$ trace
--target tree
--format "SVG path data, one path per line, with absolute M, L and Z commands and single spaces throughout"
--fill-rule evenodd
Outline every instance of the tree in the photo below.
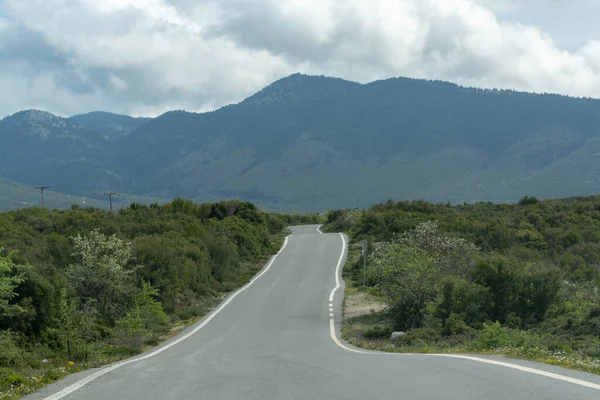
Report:
M 60 344 L 66 352 L 67 359 L 72 360 L 87 360 L 92 350 L 91 345 L 96 336 L 93 328 L 96 318 L 96 310 L 91 307 L 80 308 L 75 300 L 67 298 L 66 290 L 62 289 L 59 293 L 57 327 L 56 331 L 60 340 Z
M 465 277 L 474 265 L 480 250 L 472 243 L 464 239 L 460 238 L 451 237 L 440 232 L 437 222 L 429 221 L 419 224 L 416 228 L 396 237 L 394 241 L 398 243 L 418 248 L 426 252 L 429 256 L 433 258 L 438 265 L 441 273 L 449 275 L 457 275 Z
M 396 328 L 406 330 L 421 327 L 425 321 L 427 303 L 434 299 L 436 294 L 436 283 L 439 278 L 439 270 L 434 260 L 421 249 L 395 243 L 386 243 L 378 247 L 369 261 L 369 267 L 367 271 L 367 278 L 370 284 L 378 284 L 383 292 L 388 296 L 391 314 Z
M 157 300 L 160 291 L 149 283 L 144 281 L 141 288 L 135 297 L 135 303 L 141 319 L 143 321 L 145 329 L 152 331 L 162 331 L 167 326 L 169 321 L 168 317 L 164 311 L 161 302 Z
M 540 202 L 539 201 L 536 197 L 531 196 L 525 196 L 520 200 L 518 204 L 522 206 L 530 205 L 534 205 Z
M 122 316 L 132 303 L 132 298 L 136 291 L 132 278 L 132 274 L 135 269 L 126 269 L 128 262 L 132 260 L 131 251 L 131 244 L 119 239 L 114 235 L 108 236 L 101 234 L 98 230 L 94 230 L 87 236 L 78 235 L 72 238 L 74 250 L 72 255 L 75 261 L 67 267 L 67 275 L 76 296 L 84 307 L 92 306 L 98 310 L 100 318 L 112 325 L 118 319 Z
M 492 303 L 488 311 L 490 321 L 499 321 L 503 323 L 507 321 L 511 313 L 521 314 L 519 306 L 522 301 L 525 288 L 525 276 L 527 273 L 526 265 L 513 258 L 504 256 L 497 254 L 491 254 L 479 259 L 471 275 L 472 280 L 478 284 L 488 288 Z
M 11 302 L 16 297 L 15 288 L 24 281 L 23 274 L 18 273 L 18 265 L 13 264 L 12 257 L 13 253 L 4 254 L 4 249 L 0 246 L 0 310 L 2 317 L 12 317 L 19 313 L 23 309 Z
M 487 288 L 462 278 L 451 276 L 446 276 L 438 286 L 439 294 L 431 309 L 433 316 L 441 320 L 444 334 L 449 335 L 459 333 L 455 329 L 461 324 L 455 319 L 458 318 L 468 326 L 475 327 L 480 327 L 482 323 L 486 321 L 488 316 L 486 311 L 490 308 L 491 303 Z M 450 322 L 454 316 L 454 323 Z

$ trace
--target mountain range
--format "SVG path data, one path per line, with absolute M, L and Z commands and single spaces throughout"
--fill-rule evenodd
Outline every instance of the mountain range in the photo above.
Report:
M 100 111 L 90 112 L 90 113 L 73 116 L 69 120 L 74 123 L 79 125 L 84 128 L 94 132 L 99 133 L 107 140 L 112 140 L 119 139 L 129 134 L 152 119 L 141 117 L 136 118 L 125 115 L 114 114 Z
M 277 211 L 319 211 L 334 208 L 362 207 L 389 199 L 423 199 L 435 202 L 514 202 L 527 195 L 543 198 L 586 195 L 600 192 L 600 100 L 556 95 L 468 88 L 445 82 L 396 78 L 362 84 L 335 78 L 294 74 L 270 85 L 241 102 L 207 113 L 172 111 L 155 118 L 137 118 L 100 112 L 63 118 L 38 110 L 21 111 L 0 121 L 0 177 L 27 186 L 46 184 L 66 194 L 99 198 L 106 191 L 134 194 L 149 201 L 181 196 L 202 202 L 234 197 L 252 201 L 266 209 Z

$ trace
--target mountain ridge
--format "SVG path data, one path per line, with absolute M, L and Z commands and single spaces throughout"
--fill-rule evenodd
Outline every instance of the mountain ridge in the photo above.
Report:
M 586 149 L 596 149 L 600 130 L 600 100 L 550 94 L 535 94 L 506 90 L 468 88 L 447 82 L 402 78 L 393 78 L 362 84 L 337 78 L 295 74 L 274 82 L 238 103 L 205 113 L 172 111 L 142 122 L 128 133 L 112 138 L 102 137 L 99 154 L 84 151 L 86 160 L 97 167 L 93 175 L 83 174 L 82 178 L 99 182 L 86 186 L 76 181 L 57 185 L 62 192 L 83 194 L 99 187 L 148 196 L 171 197 L 178 195 L 201 200 L 237 197 L 252 201 L 267 209 L 288 211 L 311 211 L 342 207 L 361 207 L 390 198 L 419 199 L 444 202 L 501 201 L 513 202 L 525 195 L 544 197 L 587 195 L 600 192 L 595 156 L 588 156 Z M 81 137 L 94 134 L 82 127 L 77 134 Z M 5 125 L 3 119 L 0 123 L 0 136 Z M 106 119 L 115 118 L 113 114 L 107 114 Z
M 143 117 L 133 117 L 126 115 L 111 113 L 103 111 L 93 111 L 88 113 L 76 115 L 68 118 L 71 121 L 76 123 L 84 128 L 102 134 L 107 140 L 114 140 L 120 138 L 129 134 L 152 119 L 151 118 Z

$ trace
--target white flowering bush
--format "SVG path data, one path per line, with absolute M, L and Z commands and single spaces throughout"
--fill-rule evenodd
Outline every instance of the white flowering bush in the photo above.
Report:
M 382 292 L 386 294 L 390 305 L 389 309 L 396 327 L 405 330 L 421 326 L 425 317 L 427 303 L 435 297 L 436 291 L 436 284 L 439 274 L 439 270 L 433 259 L 420 249 L 395 243 L 384 243 L 378 246 L 370 258 L 367 273 L 367 280 L 370 285 L 380 287 Z
M 397 329 L 410 329 L 422 326 L 427 314 L 427 304 L 435 299 L 438 293 L 438 285 L 442 276 L 451 275 L 465 277 L 474 264 L 479 249 L 471 243 L 463 239 L 449 237 L 441 233 L 436 222 L 425 222 L 415 228 L 400 235 L 395 235 L 392 241 L 378 244 L 369 258 L 367 277 L 368 283 L 372 286 L 378 286 L 388 296 L 389 308 Z
M 92 306 L 98 310 L 100 319 L 112 323 L 126 312 L 129 307 L 136 290 L 132 280 L 133 269 L 126 269 L 128 262 L 132 260 L 131 249 L 131 244 L 124 241 L 114 236 L 105 236 L 96 229 L 86 236 L 78 235 L 72 238 L 74 250 L 72 255 L 74 262 L 67 267 L 67 276 L 76 295 L 84 307 Z
M 452 237 L 444 234 L 439 230 L 438 222 L 433 221 L 430 221 L 419 224 L 414 230 L 407 231 L 400 235 L 395 235 L 393 242 L 403 245 L 416 247 L 424 251 L 435 260 L 439 267 L 441 273 L 462 276 L 464 277 L 473 266 L 479 253 L 480 249 L 472 243 L 464 239 Z

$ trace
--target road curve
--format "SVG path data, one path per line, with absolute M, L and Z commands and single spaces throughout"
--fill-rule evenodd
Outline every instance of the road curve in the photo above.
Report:
M 329 295 L 336 286 L 336 267 L 341 264 L 345 250 L 343 237 L 338 234 L 321 234 L 315 226 L 294 227 L 283 249 L 251 284 L 229 297 L 217 311 L 201 321 L 181 336 L 154 351 L 144 354 L 143 358 L 75 375 L 26 397 L 32 399 L 276 399 L 461 399 L 557 399 L 596 400 L 600 398 L 600 377 L 593 375 L 537 363 L 491 358 L 477 360 L 427 355 L 403 355 L 358 351 L 339 339 L 343 285 L 336 292 L 330 309 Z M 492 363 L 511 363 L 506 366 Z

